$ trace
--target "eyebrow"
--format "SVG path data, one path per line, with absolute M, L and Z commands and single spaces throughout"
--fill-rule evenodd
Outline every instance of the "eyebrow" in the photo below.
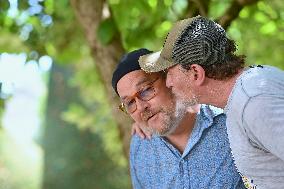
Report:
M 146 77 L 144 78 L 135 85 L 137 87 L 138 87 L 148 81 L 150 81 L 149 78 Z
M 148 81 L 150 81 L 148 77 L 145 77 L 135 85 L 136 87 L 137 88 L 143 84 Z M 127 98 L 127 97 L 128 96 L 124 96 L 119 99 L 123 100 Z

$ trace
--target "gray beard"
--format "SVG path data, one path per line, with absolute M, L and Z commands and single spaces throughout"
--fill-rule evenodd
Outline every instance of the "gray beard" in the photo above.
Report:
M 197 96 L 193 96 L 193 98 L 191 99 L 184 98 L 180 97 L 173 93 L 173 96 L 174 94 L 176 101 L 177 99 L 177 103 L 184 104 L 182 105 L 186 107 L 186 108 L 199 104 Z
M 162 130 L 157 130 L 150 128 L 148 128 L 150 132 L 154 135 L 159 136 L 167 136 L 171 134 L 177 129 L 185 115 L 186 115 L 187 111 L 188 104 L 182 101 L 177 101 L 175 110 L 167 112 L 164 113 L 168 115 L 168 119 L 164 121 Z

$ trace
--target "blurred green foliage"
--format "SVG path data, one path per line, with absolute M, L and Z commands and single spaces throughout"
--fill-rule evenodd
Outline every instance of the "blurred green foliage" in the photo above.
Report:
M 137 48 L 146 47 L 150 49 L 157 49 L 161 47 L 164 38 L 168 31 L 171 27 L 173 22 L 181 17 L 185 13 L 185 9 L 187 5 L 187 1 L 181 0 L 153 0 L 145 1 L 147 0 L 139 1 L 125 0 L 115 1 L 111 0 L 109 3 L 110 8 L 112 11 L 115 22 L 122 37 L 124 47 L 128 50 L 132 50 Z
M 129 188 L 128 172 L 126 168 L 127 164 L 122 155 L 121 146 L 116 135 L 117 134 L 115 126 L 112 120 L 104 115 L 100 115 L 100 111 L 95 111 L 91 112 L 87 111 L 82 107 L 86 104 L 82 101 L 84 98 L 78 94 L 80 89 L 70 80 L 74 74 L 72 67 L 54 65 L 52 69 L 50 77 L 48 101 L 46 111 L 46 124 L 43 135 L 42 147 L 45 153 L 44 162 L 44 167 L 43 188 L 50 188 L 57 189 L 66 188 L 75 189 L 80 188 L 84 189 L 99 188 L 111 188 L 115 189 L 124 188 Z M 93 105 L 87 104 L 92 109 L 96 108 L 101 109 L 99 103 L 94 104 L 90 103 Z M 97 120 L 101 116 L 106 120 Z M 92 102 L 89 98 L 88 102 Z M 94 124 L 96 125 L 91 129 Z
M 242 10 L 238 19 L 234 21 L 228 32 L 231 37 L 236 40 L 239 47 L 239 52 L 247 56 L 247 64 L 266 64 L 276 66 L 284 69 L 283 55 L 284 49 L 284 3 L 279 1 L 261 1 L 252 7 L 248 7 Z
M 107 19 L 106 19 L 102 22 L 101 23 L 97 32 L 98 38 L 99 38 L 101 43 L 105 45 L 109 43 L 110 43 L 114 36 L 116 31 L 115 23 L 114 23 L 113 19 L 109 18 Z

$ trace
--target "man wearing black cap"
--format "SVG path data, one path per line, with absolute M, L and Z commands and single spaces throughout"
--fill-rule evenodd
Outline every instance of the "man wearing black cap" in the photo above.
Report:
M 139 56 L 152 53 L 146 49 L 140 49 L 124 55 L 113 74 L 112 85 L 122 102 L 120 108 L 126 112 L 145 130 L 154 135 L 151 140 L 143 140 L 136 136 L 133 136 L 130 147 L 130 163 L 132 182 L 134 188 L 173 189 L 188 188 L 232 189 L 244 187 L 240 177 L 235 168 L 226 134 L 225 117 L 221 110 L 204 105 L 193 108 L 198 110 L 194 112 L 188 112 L 186 108 L 187 104 L 176 101 L 170 90 L 166 87 L 164 72 L 148 74 L 141 70 L 138 63 Z
M 231 147 L 237 167 L 242 175 L 246 185 L 251 188 L 264 189 L 277 189 L 284 188 L 284 75 L 283 71 L 271 66 L 251 66 L 244 69 L 244 56 L 235 55 L 236 47 L 233 41 L 227 38 L 225 31 L 222 27 L 213 21 L 200 16 L 179 21 L 175 24 L 169 33 L 166 40 L 162 51 L 157 53 L 146 55 L 140 58 L 140 62 L 141 68 L 147 72 L 158 72 L 165 69 L 167 73 L 167 79 L 166 84 L 170 88 L 177 98 L 190 104 L 202 103 L 213 105 L 217 107 L 224 108 L 227 116 L 227 129 Z

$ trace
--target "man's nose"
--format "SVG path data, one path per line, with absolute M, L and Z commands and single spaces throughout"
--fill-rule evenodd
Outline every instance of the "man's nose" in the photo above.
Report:
M 136 97 L 135 101 L 136 99 L 136 102 L 137 110 L 141 112 L 142 112 L 146 109 L 150 107 L 150 105 L 148 101 L 144 101 L 139 99 L 139 98 Z
M 173 86 L 172 79 L 172 75 L 168 73 L 167 74 L 166 81 L 166 85 L 169 89 L 170 88 Z

